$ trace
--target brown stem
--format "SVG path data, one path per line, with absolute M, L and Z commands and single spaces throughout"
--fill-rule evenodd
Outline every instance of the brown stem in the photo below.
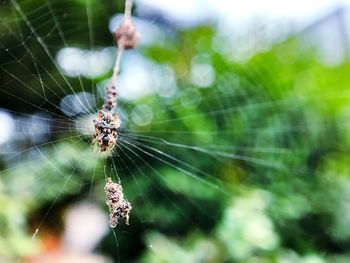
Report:
M 125 39 L 121 39 L 117 41 L 118 48 L 116 60 L 113 71 L 113 74 L 108 88 L 107 89 L 107 94 L 104 105 L 102 106 L 103 110 L 112 110 L 116 105 L 117 94 L 116 91 L 118 77 L 120 69 L 121 60 L 125 49 Z M 126 0 L 125 2 L 124 21 L 131 21 L 132 0 Z
M 131 17 L 132 3 L 133 5 L 132 0 L 126 0 L 125 5 L 124 19 L 130 19 Z
M 121 59 L 124 52 L 124 50 L 123 45 L 118 45 L 117 57 L 116 60 L 111 81 L 111 85 L 115 87 L 116 87 L 117 83 L 117 80 L 120 69 Z

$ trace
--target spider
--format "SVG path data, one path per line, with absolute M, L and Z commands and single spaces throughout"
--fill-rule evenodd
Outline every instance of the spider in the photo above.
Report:
M 111 152 L 115 146 L 117 142 L 117 130 L 120 126 L 120 122 L 119 118 L 116 113 L 108 112 L 102 111 L 104 110 L 99 110 L 98 114 L 95 120 L 94 119 L 95 132 L 93 136 L 93 140 L 92 142 L 95 149 L 99 152 L 103 153 L 107 153 L 107 154 Z

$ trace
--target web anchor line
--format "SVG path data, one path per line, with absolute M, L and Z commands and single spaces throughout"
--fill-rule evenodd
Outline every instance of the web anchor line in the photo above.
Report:
M 123 21 L 114 32 L 114 36 L 117 43 L 118 48 L 116 60 L 111 80 L 108 86 L 105 101 L 94 120 L 95 131 L 92 142 L 93 146 L 97 152 L 110 155 L 117 143 L 118 133 L 117 135 L 117 130 L 120 126 L 120 119 L 117 113 L 111 111 L 117 106 L 117 83 L 122 56 L 125 50 L 135 48 L 138 42 L 139 36 L 135 26 L 132 21 L 131 16 L 132 0 L 126 0 L 125 5 L 125 9 Z M 124 219 L 126 224 L 129 224 L 129 214 L 132 207 L 130 203 L 124 198 L 123 189 L 120 182 L 116 183 L 109 177 L 105 181 L 106 204 L 109 208 L 110 228 L 116 228 L 119 219 Z

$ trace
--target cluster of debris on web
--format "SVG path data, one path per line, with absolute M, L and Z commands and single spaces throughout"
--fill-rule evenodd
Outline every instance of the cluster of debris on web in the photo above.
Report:
M 132 208 L 131 204 L 124 198 L 123 190 L 122 186 L 118 183 L 113 182 L 111 178 L 107 178 L 105 187 L 104 188 L 106 195 L 106 203 L 109 209 L 110 215 L 110 226 L 113 228 L 117 226 L 118 222 L 121 218 L 125 220 L 125 224 L 129 225 L 129 215 L 130 211 Z

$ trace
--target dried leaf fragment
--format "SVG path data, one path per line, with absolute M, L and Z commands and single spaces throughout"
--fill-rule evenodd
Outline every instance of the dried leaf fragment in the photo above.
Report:
M 115 30 L 114 35 L 116 40 L 118 44 L 118 47 L 124 49 L 131 49 L 135 48 L 139 40 L 139 34 L 137 31 L 135 26 L 131 20 L 132 19 L 124 19 L 118 28 Z
M 110 225 L 113 228 L 117 226 L 119 219 L 125 219 L 125 224 L 129 225 L 129 215 L 130 211 L 132 208 L 131 204 L 126 200 L 124 198 L 123 189 L 121 185 L 117 183 L 113 182 L 111 178 L 107 178 L 106 183 L 104 190 L 106 194 L 106 203 L 109 209 Z

